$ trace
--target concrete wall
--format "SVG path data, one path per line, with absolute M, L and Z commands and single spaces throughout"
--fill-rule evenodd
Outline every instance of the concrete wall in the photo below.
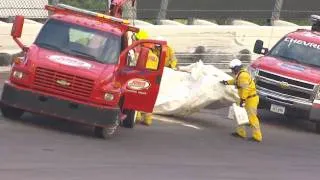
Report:
M 298 27 L 290 26 L 286 27 L 264 26 L 198 26 L 195 25 L 191 26 L 160 26 L 156 27 L 139 26 L 145 29 L 154 37 L 158 35 L 164 36 L 173 47 L 180 53 L 185 53 L 187 55 L 194 52 L 196 47 L 203 46 L 206 48 L 205 53 L 209 55 L 217 55 L 215 56 L 211 56 L 211 63 L 224 63 L 224 61 L 228 61 L 232 58 L 238 58 L 240 51 L 247 51 L 253 56 L 249 58 L 255 59 L 259 55 L 252 53 L 253 47 L 256 40 L 261 38 L 265 43 L 265 47 L 271 48 L 278 40 L 286 34 L 299 28 L 305 28 L 310 29 L 310 27 Z M 205 62 L 210 64 L 210 61 Z
M 217 47 L 234 45 L 246 47 L 251 49 L 256 39 L 260 39 L 266 42 L 267 47 L 271 47 L 284 35 L 299 28 L 305 28 L 309 29 L 312 28 L 308 26 L 302 27 L 303 26 L 293 27 L 289 26 L 289 27 L 260 26 L 218 26 L 199 26 L 195 25 L 191 26 L 165 26 L 138 26 L 149 32 L 151 36 L 155 37 L 159 35 L 166 37 L 169 42 L 179 51 L 187 51 L 191 47 L 198 45 L 209 45 Z
M 0 53 L 11 52 L 11 51 L 15 52 L 19 50 L 19 48 L 13 40 L 11 36 L 10 36 L 12 25 L 12 23 L 2 23 L 4 24 L 0 24 L 0 30 L 1 28 L 0 35 Z M 21 39 L 24 44 L 29 45 L 33 42 L 40 29 L 42 26 L 42 24 L 31 24 L 25 23 L 23 29 L 24 27 Z

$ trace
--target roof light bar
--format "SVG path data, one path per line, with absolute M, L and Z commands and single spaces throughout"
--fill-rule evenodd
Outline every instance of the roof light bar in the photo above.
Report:
M 311 19 L 312 23 L 320 23 L 320 16 L 318 15 L 311 15 Z
M 48 5 L 47 4 L 46 9 L 54 12 L 57 11 L 71 11 L 71 12 L 80 14 L 94 17 L 99 18 L 101 18 L 107 20 L 124 24 L 128 24 L 131 23 L 127 20 L 123 20 L 125 19 L 118 18 L 111 16 L 106 15 L 101 13 L 98 13 L 91 11 L 86 10 L 63 4 L 59 4 L 56 6 L 52 6 Z
M 318 15 L 311 15 L 311 19 L 312 25 L 311 30 L 314 31 L 320 32 L 320 16 Z

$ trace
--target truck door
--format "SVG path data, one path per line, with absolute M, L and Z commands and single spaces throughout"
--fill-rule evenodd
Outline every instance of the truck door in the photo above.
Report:
M 163 71 L 165 63 L 165 59 L 167 50 L 167 46 L 165 41 L 146 40 L 136 41 L 122 52 L 120 56 L 120 63 L 119 68 L 117 71 L 117 81 L 121 82 L 124 95 L 124 99 L 123 108 L 125 109 L 136 110 L 146 112 L 152 112 L 157 98 L 160 86 Z

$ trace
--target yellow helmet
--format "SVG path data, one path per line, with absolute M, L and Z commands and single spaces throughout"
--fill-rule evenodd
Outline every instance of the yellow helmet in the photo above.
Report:
M 148 39 L 149 37 L 149 35 L 147 31 L 143 30 L 140 29 L 138 33 L 135 33 L 135 38 L 138 40 Z

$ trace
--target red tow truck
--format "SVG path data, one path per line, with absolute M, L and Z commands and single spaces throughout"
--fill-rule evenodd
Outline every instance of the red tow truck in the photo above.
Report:
M 136 41 L 129 45 L 128 32 L 134 33 L 139 31 L 137 27 L 130 26 L 128 21 L 115 17 L 85 10 L 62 4 L 55 6 L 47 5 L 45 8 L 52 13 L 42 28 L 33 44 L 28 47 L 23 44 L 19 39 L 22 33 L 24 16 L 16 16 L 12 29 L 11 35 L 24 52 L 24 56 L 15 59 L 12 68 L 10 77 L 4 84 L 1 100 L 1 109 L 3 116 L 10 118 L 20 118 L 25 111 L 43 114 L 93 126 L 95 135 L 104 138 L 111 137 L 120 125 L 129 128 L 134 127 L 136 111 L 152 112 L 158 94 L 165 61 L 167 46 L 165 41 L 147 40 Z M 160 50 L 158 68 L 154 70 L 146 69 L 146 65 L 149 49 L 144 46 L 145 43 L 152 44 Z
M 260 103 L 259 108 L 268 109 L 273 112 L 285 115 L 291 117 L 304 117 L 316 123 L 316 131 L 320 134 L 320 16 L 314 15 L 311 16 L 313 23 L 311 30 L 301 29 L 289 33 L 282 38 L 269 50 L 263 47 L 263 41 L 257 40 L 255 44 L 254 51 L 256 54 L 264 54 L 256 60 L 249 66 L 249 70 L 255 79 L 260 99 Z

